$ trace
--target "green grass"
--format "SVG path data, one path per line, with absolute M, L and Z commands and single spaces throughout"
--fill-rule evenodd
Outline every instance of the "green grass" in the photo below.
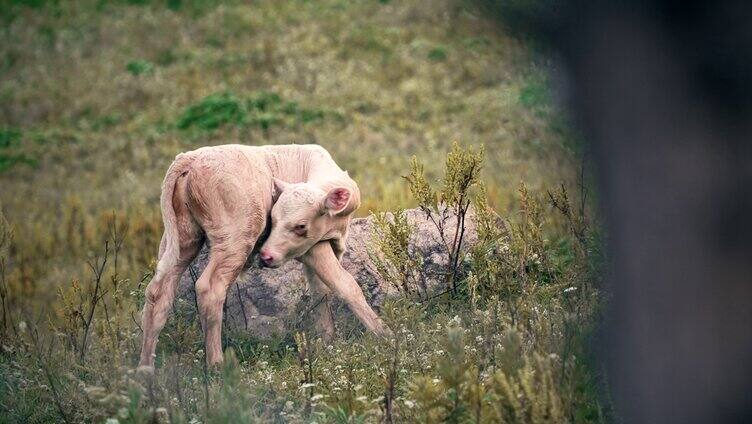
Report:
M 177 122 L 177 128 L 182 129 L 197 128 L 203 130 L 214 130 L 224 125 L 230 124 L 240 126 L 254 126 L 268 131 L 272 126 L 281 125 L 293 126 L 297 124 L 307 124 L 324 118 L 326 112 L 319 110 L 302 108 L 295 102 L 287 102 L 282 100 L 280 96 L 274 93 L 262 92 L 242 100 L 229 91 L 210 95 L 195 104 L 188 107 L 179 118 Z
M 445 48 L 441 47 L 437 47 L 430 50 L 429 51 L 427 56 L 430 60 L 435 61 L 442 61 L 446 60 L 447 56 L 447 52 Z
M 524 106 L 531 109 L 538 109 L 550 105 L 551 101 L 550 95 L 549 93 L 550 89 L 544 80 L 531 80 L 521 88 L 519 98 L 519 102 Z
M 186 129 L 192 127 L 196 127 L 206 130 L 211 130 L 228 123 L 241 124 L 245 121 L 247 115 L 243 102 L 230 93 L 222 93 L 208 96 L 198 103 L 187 108 L 177 122 L 177 127 L 181 129 Z
M 154 66 L 151 62 L 146 61 L 142 60 L 135 60 L 127 63 L 126 68 L 132 75 L 136 76 L 153 72 Z
M 16 129 L 10 128 L 4 128 L 0 130 L 0 149 L 6 149 L 17 146 L 19 142 L 21 135 L 20 131 Z
M 37 162 L 35 159 L 23 153 L 18 153 L 19 147 L 21 143 L 21 133 L 19 130 L 12 128 L 4 128 L 0 130 L 0 173 L 9 170 L 17 165 L 25 165 L 34 166 Z

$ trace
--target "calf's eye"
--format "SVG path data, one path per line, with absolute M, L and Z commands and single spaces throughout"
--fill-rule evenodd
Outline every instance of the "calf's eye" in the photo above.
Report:
M 301 236 L 305 236 L 307 232 L 307 229 L 305 224 L 297 224 L 293 229 L 293 231 L 296 235 Z

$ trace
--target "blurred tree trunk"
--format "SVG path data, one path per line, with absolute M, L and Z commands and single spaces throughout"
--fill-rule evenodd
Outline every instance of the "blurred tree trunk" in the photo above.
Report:
M 607 282 L 612 294 L 603 344 L 618 415 L 629 423 L 653 423 L 752 422 L 752 192 L 752 4 L 741 1 L 699 3 L 664 1 L 593 2 L 547 0 L 499 3 L 496 10 L 517 29 L 548 44 L 560 58 L 573 112 L 597 162 L 602 205 L 607 225 L 610 266 Z

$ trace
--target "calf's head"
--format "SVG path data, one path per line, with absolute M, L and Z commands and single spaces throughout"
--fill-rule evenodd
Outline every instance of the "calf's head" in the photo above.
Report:
M 300 257 L 319 241 L 340 237 L 346 229 L 349 217 L 345 212 L 352 198 L 352 191 L 346 187 L 336 187 L 325 191 L 315 185 L 308 183 L 288 183 L 275 179 L 274 184 L 274 196 L 276 200 L 271 211 L 271 231 L 259 253 L 259 258 L 263 266 L 278 267 L 288 260 Z

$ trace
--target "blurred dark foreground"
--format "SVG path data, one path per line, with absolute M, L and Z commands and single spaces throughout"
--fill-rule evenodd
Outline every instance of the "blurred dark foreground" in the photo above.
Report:
M 608 280 L 611 296 L 603 346 L 597 346 L 609 365 L 608 384 L 613 390 L 617 413 L 625 423 L 752 422 L 752 224 L 752 91 L 752 4 L 744 1 L 713 2 L 643 1 L 595 2 L 591 1 L 507 1 L 487 4 L 505 24 L 552 50 L 562 68 L 567 97 L 595 159 L 609 236 L 610 267 Z

